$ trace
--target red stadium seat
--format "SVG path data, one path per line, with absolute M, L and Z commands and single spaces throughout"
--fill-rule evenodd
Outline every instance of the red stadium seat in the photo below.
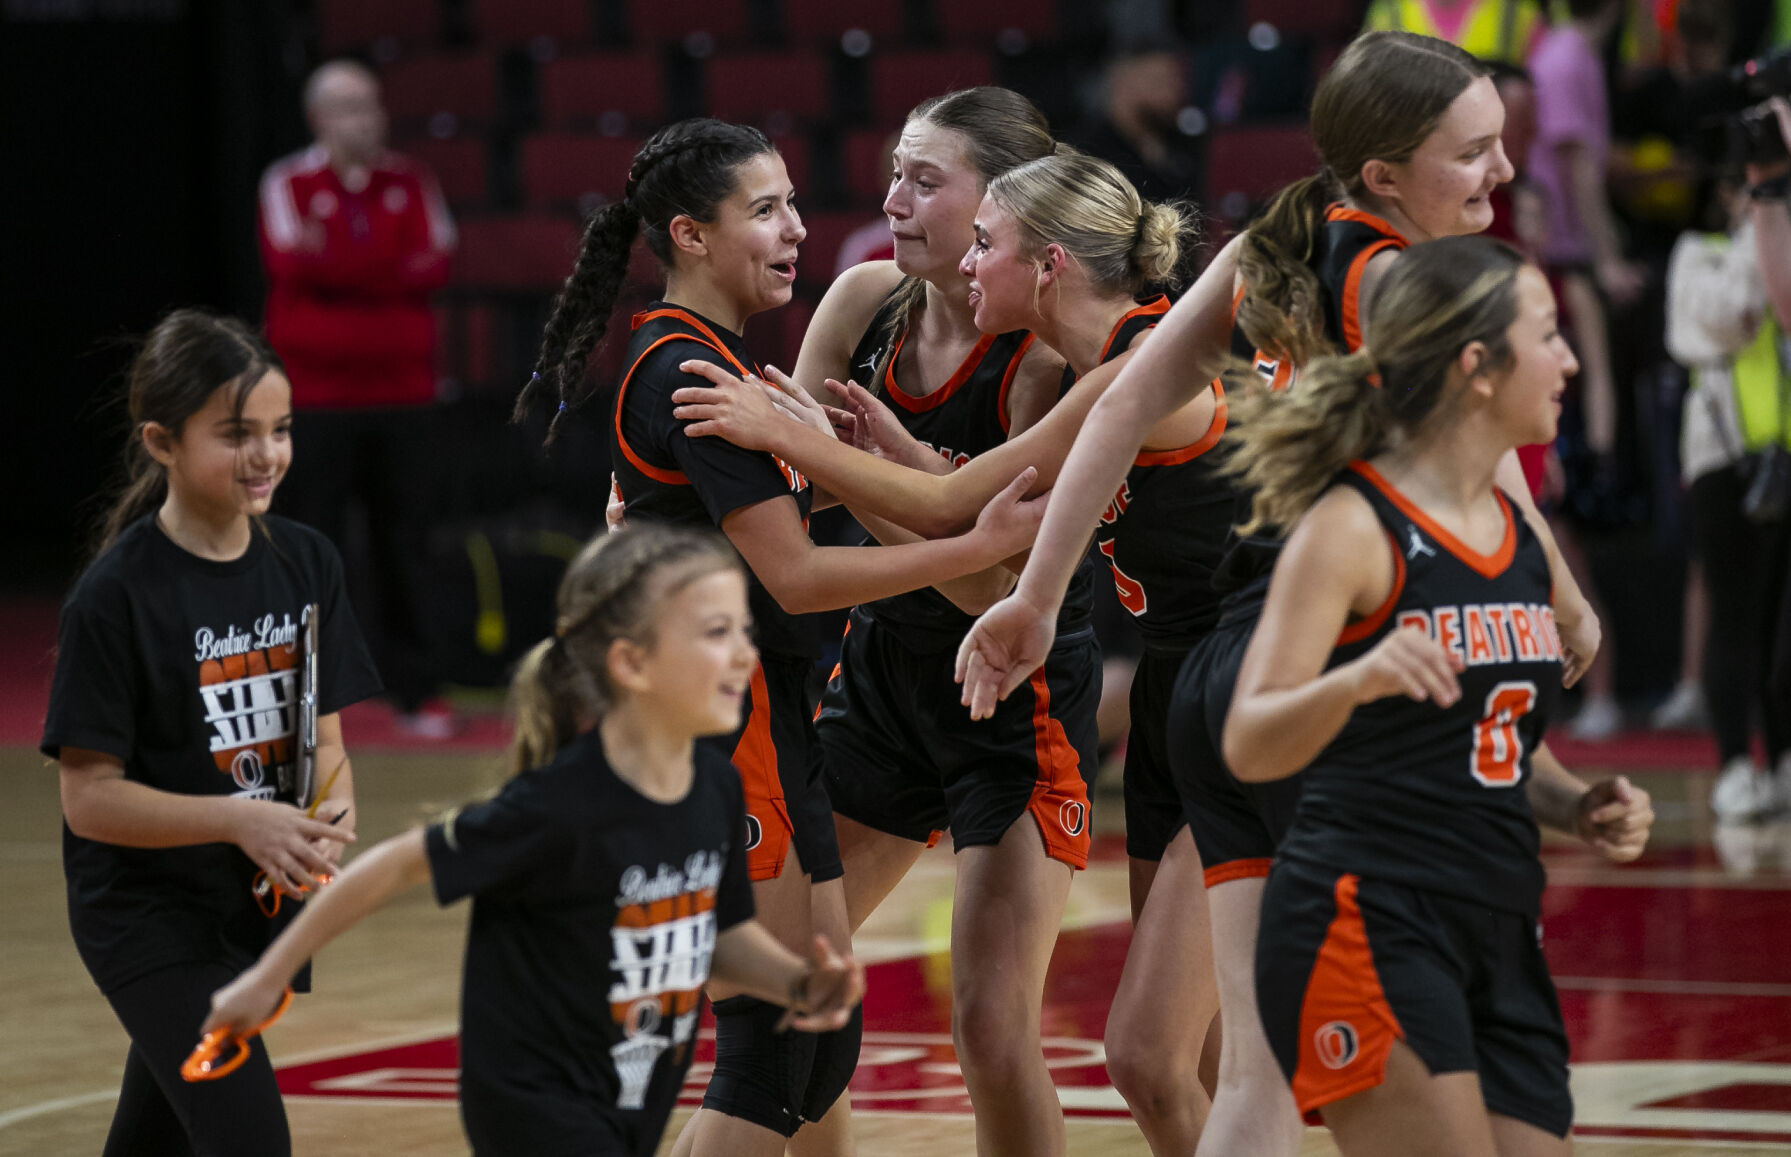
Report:
M 443 113 L 450 115 L 455 122 L 448 126 L 449 133 L 489 125 L 496 119 L 498 104 L 498 64 L 495 56 L 481 52 L 432 54 L 393 62 L 385 67 L 382 77 L 388 114 L 394 124 L 407 129 L 429 127 L 434 135 Z
M 592 55 L 562 58 L 545 63 L 540 69 L 540 104 L 544 127 L 562 129 L 597 127 L 609 113 L 621 113 L 630 128 L 647 128 L 665 121 L 664 79 L 660 58 L 654 53 Z
M 532 134 L 522 142 L 520 165 L 526 204 L 533 206 L 574 206 L 592 193 L 612 201 L 622 197 L 632 159 L 642 142 L 633 138 L 609 138 L 553 132 Z
M 546 37 L 561 45 L 578 45 L 591 40 L 591 6 L 588 0 L 472 0 L 473 31 L 480 43 L 515 44 L 530 42 L 540 37 Z
M 475 289 L 520 292 L 545 292 L 559 289 L 571 269 L 578 250 L 580 227 L 574 219 L 560 215 L 531 214 L 515 216 L 471 218 L 459 222 L 460 247 L 453 266 L 453 280 L 456 285 Z
M 370 3 L 366 0 L 320 0 L 317 9 L 319 29 L 319 47 L 324 56 L 333 56 L 389 39 L 406 48 L 431 45 L 439 41 L 442 27 L 442 12 L 438 0 L 386 0 L 380 3 Z
M 423 162 L 434 172 L 450 205 L 457 210 L 483 204 L 488 198 L 488 158 L 486 141 L 476 136 L 439 140 L 426 137 L 401 143 L 395 146 L 398 152 Z
M 1285 34 L 1323 36 L 1348 36 L 1360 26 L 1360 4 L 1344 0 L 1247 0 L 1244 8 L 1246 25 L 1265 23 L 1272 25 Z
M 994 83 L 994 64 L 988 53 L 967 51 L 928 51 L 879 54 L 870 59 L 871 97 L 874 122 L 882 124 L 901 124 L 912 108 L 923 100 L 953 90 Z
M 749 25 L 747 0 L 628 0 L 631 30 L 636 41 L 642 43 L 682 43 L 693 34 L 706 33 L 719 43 L 737 43 L 746 39 Z
M 805 213 L 803 220 L 808 234 L 799 251 L 797 292 L 818 298 L 832 282 L 840 245 L 848 235 L 871 219 L 864 213 Z
M 1286 184 L 1315 171 L 1319 162 L 1307 127 L 1303 124 L 1234 129 L 1213 133 L 1208 144 L 1208 174 L 1209 204 L 1223 213 L 1226 200 L 1240 194 L 1253 206 Z
M 1056 35 L 1055 5 L 1048 0 L 957 0 L 939 4 L 937 10 L 942 31 L 950 42 L 965 44 L 990 44 L 1005 31 L 1017 30 L 1033 41 L 1050 40 Z
M 771 134 L 770 139 L 783 158 L 788 176 L 797 195 L 799 208 L 805 198 L 813 200 L 811 149 L 806 136 L 790 134 Z
M 852 201 L 868 206 L 879 206 L 887 195 L 891 176 L 890 158 L 885 148 L 892 133 L 885 129 L 861 129 L 848 131 L 843 142 L 846 190 Z
M 859 29 L 869 33 L 875 41 L 893 43 L 902 39 L 905 33 L 904 0 L 856 0 L 852 3 L 841 3 L 837 0 L 783 0 L 783 26 L 786 39 L 793 44 L 809 43 L 818 40 L 831 44 L 848 30 Z
M 774 366 L 787 374 L 793 371 L 813 309 L 809 301 L 802 295 L 798 295 L 789 304 L 749 320 L 745 335 L 748 347 L 761 366 Z
M 707 91 L 709 115 L 728 121 L 760 123 L 781 113 L 804 123 L 826 119 L 832 107 L 829 61 L 813 51 L 779 53 L 747 53 L 718 55 L 707 63 Z

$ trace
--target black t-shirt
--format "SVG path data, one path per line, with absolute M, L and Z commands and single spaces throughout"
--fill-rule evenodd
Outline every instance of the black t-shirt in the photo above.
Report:
M 381 686 L 347 599 L 340 559 L 329 541 L 313 530 L 276 516 L 266 517 L 243 556 L 225 563 L 201 559 L 176 546 L 147 515 L 126 529 L 78 580 L 62 608 L 57 663 L 41 750 L 55 760 L 64 747 L 90 749 L 121 759 L 126 779 L 175 794 L 273 797 L 277 770 L 295 759 L 299 623 L 306 604 L 320 605 L 319 711 L 325 715 L 378 693 Z M 222 843 L 155 849 L 126 847 L 80 838 L 63 825 L 63 851 L 71 925 L 78 950 L 100 988 L 106 992 L 163 966 L 199 960 L 221 960 L 244 968 L 254 961 L 283 922 L 265 918 L 250 895 L 256 865 L 236 846 Z
M 1418 625 L 1463 661 L 1460 699 L 1450 708 L 1393 695 L 1354 709 L 1346 725 L 1306 770 L 1299 809 L 1279 853 L 1283 856 L 1530 915 L 1537 913 L 1545 875 L 1538 858 L 1539 836 L 1523 783 L 1560 692 L 1561 652 L 1550 605 L 1551 581 L 1547 555 L 1530 526 L 1502 494 L 1508 531 L 1493 555 L 1476 554 L 1435 523 L 1366 463 L 1354 463 L 1337 482 L 1361 493 L 1377 513 L 1395 562 L 1395 590 L 1374 616 L 1346 626 L 1327 663 L 1327 670 L 1354 659 L 1403 626 Z
M 426 843 L 436 896 L 443 905 L 473 894 L 462 998 L 461 1092 L 469 1134 L 477 1151 L 538 1154 L 570 1152 L 598 1119 L 640 1155 L 654 1152 L 693 1054 L 700 1001 L 718 934 L 753 916 L 753 903 L 745 860 L 745 813 L 739 774 L 725 758 L 698 746 L 690 791 L 677 803 L 653 802 L 619 779 L 607 763 L 597 731 L 570 743 L 549 765 L 517 775 L 492 799 L 465 807 L 427 829 Z
M 1006 441 L 1009 435 L 1008 393 L 1035 336 L 1026 330 L 983 336 L 945 384 L 928 395 L 916 396 L 901 388 L 894 374 L 907 331 L 888 336 L 888 324 L 897 303 L 893 290 L 874 315 L 851 355 L 853 371 L 871 381 L 878 365 L 884 368 L 878 391 L 909 434 L 957 467 Z M 955 650 L 976 620 L 935 588 L 926 587 L 867 603 L 860 608 L 918 652 Z M 1086 556 L 1073 576 L 1060 612 L 1057 630 L 1058 638 L 1089 628 L 1095 567 Z
M 740 448 L 717 436 L 688 438 L 683 433 L 685 422 L 674 417 L 671 394 L 679 388 L 707 385 L 706 380 L 678 369 L 684 361 L 706 361 L 739 375 L 757 372 L 740 336 L 685 309 L 657 302 L 634 318 L 627 373 L 617 393 L 610 435 L 611 459 L 628 518 L 716 528 L 734 510 L 779 497 L 794 497 L 800 516 L 806 521 L 813 499 L 808 479 L 771 454 Z M 809 660 L 819 655 L 818 639 L 808 617 L 786 613 L 755 576 L 749 576 L 749 598 L 759 645 L 765 652 Z

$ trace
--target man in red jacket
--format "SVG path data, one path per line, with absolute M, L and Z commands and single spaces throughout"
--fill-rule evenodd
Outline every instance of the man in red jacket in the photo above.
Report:
M 373 605 L 358 607 L 404 730 L 423 737 L 444 737 L 452 731 L 452 716 L 434 703 L 425 642 L 414 617 L 410 579 L 421 554 L 428 503 L 427 418 L 436 398 L 435 325 L 428 295 L 445 284 L 457 235 L 438 185 L 426 168 L 385 149 L 386 120 L 376 77 L 357 62 L 334 61 L 317 68 L 304 89 L 305 109 L 316 143 L 269 166 L 260 188 L 260 242 L 269 285 L 264 328 L 292 380 L 296 440 L 302 447 L 284 490 L 286 512 L 326 533 L 346 554 L 349 507 L 357 498 L 365 507 Z

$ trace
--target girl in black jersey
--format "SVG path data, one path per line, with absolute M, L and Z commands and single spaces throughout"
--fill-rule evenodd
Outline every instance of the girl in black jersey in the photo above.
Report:
M 266 512 L 292 458 L 290 386 L 271 350 L 237 321 L 186 310 L 168 315 L 151 334 L 129 371 L 128 485 L 107 518 L 101 547 L 65 601 L 42 751 L 59 764 L 70 921 L 79 954 L 132 1040 L 105 1155 L 193 1154 L 283 1155 L 291 1151 L 286 1119 L 267 1053 L 258 1041 L 241 1069 L 205 1087 L 186 1086 L 178 1073 L 211 990 L 252 961 L 279 926 L 257 904 L 258 869 L 287 901 L 280 918 L 289 919 L 297 898 L 330 875 L 355 826 L 352 784 L 337 711 L 381 689 L 347 600 L 340 559 L 322 535 Z M 313 605 L 317 611 L 317 766 L 324 786 L 313 818 L 275 794 L 296 772 L 301 633 Z
M 967 699 L 994 698 L 1032 667 L 1050 637 L 1050 614 L 1065 573 L 1152 424 L 1203 392 L 1229 351 L 1250 357 L 1258 380 L 1286 387 L 1300 361 L 1317 351 L 1356 349 L 1365 338 L 1360 306 L 1408 241 L 1478 231 L 1490 221 L 1487 193 L 1512 173 L 1498 143 L 1504 109 L 1480 62 L 1444 42 L 1404 33 L 1374 32 L 1356 39 L 1320 81 L 1312 108 L 1312 130 L 1326 168 L 1282 191 L 1249 230 L 1228 244 L 1090 414 L 1062 471 L 1044 527 L 1015 595 L 982 617 L 966 645 L 966 666 L 980 662 L 983 675 L 966 683 Z M 1236 543 L 1221 569 L 1221 580 L 1236 586 L 1220 628 L 1194 650 L 1178 683 L 1170 714 L 1176 772 L 1208 883 L 1224 1035 L 1218 1095 L 1203 1140 L 1204 1152 L 1293 1153 L 1301 1129 L 1258 1026 L 1250 965 L 1262 882 L 1296 790 L 1280 785 L 1245 790 L 1230 781 L 1204 720 L 1219 719 L 1254 619 L 1275 537 L 1261 534 Z M 1577 662 L 1597 647 L 1597 626 L 1563 565 L 1554 568 L 1559 619 Z M 1526 517 L 1547 538 L 1543 520 L 1527 508 Z M 1519 473 L 1514 454 L 1501 465 L 1510 475 Z
M 1124 775 L 1126 833 L 1134 932 L 1105 1032 L 1107 1069 L 1155 1154 L 1192 1153 L 1210 1103 L 1199 1080 L 1204 1042 L 1216 1021 L 1217 1007 L 1200 865 L 1173 782 L 1165 742 L 1170 688 L 1187 650 L 1210 626 L 1217 607 L 1209 586 L 1231 519 L 1232 505 L 1208 458 L 1226 425 L 1221 393 L 1206 393 L 1156 425 L 1101 518 L 1094 544 L 1112 573 L 1121 603 L 1136 617 L 1147 644 L 1131 687 L 1131 732 Z M 979 329 L 994 332 L 1025 325 L 1066 358 L 1071 377 L 1079 377 L 1137 348 L 1168 307 L 1167 298 L 1136 300 L 1146 284 L 1168 285 L 1194 229 L 1192 214 L 1176 206 L 1147 204 L 1113 165 L 1083 155 L 1056 155 L 1012 169 L 992 182 L 977 215 L 975 242 L 963 260 Z M 1208 1081 L 1218 1065 L 1216 1047 L 1207 1065 Z
M 1211 395 L 1203 395 L 1154 431 L 1149 446 L 1103 527 L 1100 547 L 1124 602 L 1139 616 L 1155 652 L 1133 690 L 1133 738 L 1126 773 L 1128 843 L 1137 931 L 1107 1035 L 1109 1070 L 1153 1146 L 1160 1152 L 1187 1152 L 1197 1136 L 1206 1098 L 1193 1076 L 1214 1010 L 1203 905 L 1191 909 L 1177 901 L 1176 875 L 1200 870 L 1182 821 L 1161 743 L 1169 684 L 1187 644 L 1203 630 L 1213 601 L 1205 589 L 1231 517 L 1225 489 L 1202 481 L 1205 455 L 1223 422 Z M 977 330 L 992 336 L 1028 330 L 1067 359 L 1066 383 L 1110 372 L 1168 308 L 1167 299 L 1135 300 L 1144 284 L 1170 284 L 1192 227 L 1191 214 L 1174 206 L 1144 204 L 1123 176 L 1106 162 L 1066 152 L 1011 167 L 991 182 L 974 219 L 974 240 L 959 265 Z M 976 486 L 982 461 L 1029 442 L 1030 431 L 940 477 L 903 469 L 853 451 L 837 464 L 818 438 L 793 438 L 781 443 L 800 469 L 812 461 L 864 499 L 863 506 L 900 524 L 911 520 L 918 506 L 874 495 L 870 478 L 896 474 L 901 483 L 938 483 L 947 491 Z M 792 427 L 751 391 L 683 390 L 675 397 L 695 399 L 685 411 L 708 420 L 692 428 L 750 441 L 764 428 Z M 915 457 L 901 398 L 887 381 L 888 407 L 852 390 L 857 418 L 895 433 L 878 439 L 880 453 L 901 461 Z M 1135 500 L 1148 518 L 1172 519 L 1184 538 L 1152 559 L 1137 552 L 1136 521 L 1123 513 Z M 847 661 L 877 653 L 854 640 L 884 624 L 856 619 L 837 681 L 856 690 L 867 676 L 848 679 Z M 966 727 L 955 686 L 948 688 L 946 728 Z M 1047 447 L 1032 443 L 1042 472 L 1054 471 Z M 1162 893 L 1150 892 L 1161 859 L 1168 880 Z M 865 699 L 857 694 L 846 703 L 846 725 Z M 932 671 L 949 670 L 949 647 Z M 1161 896 L 1147 909 L 1146 895 Z
M 1553 440 L 1565 375 L 1576 372 L 1544 275 L 1500 243 L 1460 237 L 1413 248 L 1396 262 L 1369 306 L 1374 351 L 1308 363 L 1293 397 L 1243 404 L 1234 465 L 1255 489 L 1251 526 L 1290 526 L 1224 729 L 1224 756 L 1241 780 L 1265 781 L 1305 770 L 1305 790 L 1264 892 L 1256 962 L 1258 1002 L 1267 1036 L 1302 1111 L 1319 1110 L 1344 1153 L 1567 1154 L 1571 1117 L 1565 1033 L 1541 949 L 1538 819 L 1569 830 L 1596 830 L 1608 811 L 1608 836 L 1639 851 L 1651 813 L 1620 780 L 1589 790 L 1556 770 L 1541 810 L 1532 803 L 1532 760 L 1562 684 L 1562 648 L 1552 620 L 1550 563 L 1538 538 L 1495 482 L 1500 459 L 1515 446 Z
M 547 326 L 535 376 L 519 401 L 519 412 L 541 394 L 557 399 L 561 413 L 588 397 L 584 360 L 606 327 L 637 233 L 666 269 L 665 297 L 635 318 L 627 372 L 615 390 L 610 454 L 629 520 L 719 527 L 746 560 L 762 654 L 740 729 L 717 745 L 740 767 L 747 798 L 748 862 L 761 919 L 787 946 L 801 947 L 819 930 L 841 945 L 850 942 L 840 864 L 804 682 L 816 649 L 798 615 L 894 594 L 988 568 L 1028 542 L 1036 511 L 1017 502 L 1027 475 L 964 537 L 870 549 L 815 547 L 804 526 L 817 495 L 800 473 L 769 455 L 742 450 L 716 439 L 689 439 L 672 411 L 671 391 L 690 377 L 678 368 L 693 361 L 745 374 L 756 370 L 739 334 L 748 318 L 789 301 L 798 246 L 805 235 L 781 157 L 757 129 L 696 119 L 662 129 L 635 155 L 623 200 L 596 213 L 587 229 L 579 258 Z M 857 1060 L 857 1021 L 844 1032 L 799 1040 L 775 1030 L 783 1013 L 752 995 L 736 995 L 717 985 L 717 1063 L 703 1106 L 679 1141 L 679 1153 L 776 1154 L 804 1122 L 821 1119 L 843 1091 Z
M 639 525 L 596 539 L 571 563 L 559 587 L 555 634 L 526 655 L 511 686 L 517 724 L 509 759 L 512 778 L 491 797 L 386 841 L 357 859 L 244 974 L 215 994 L 203 1031 L 242 1034 L 263 1020 L 300 964 L 401 890 L 428 881 L 441 904 L 474 895 L 462 989 L 460 1105 L 474 1153 L 523 1157 L 647 1157 L 655 1152 L 694 1052 L 702 985 L 712 974 L 789 1010 L 784 1020 L 811 1033 L 843 1027 L 863 991 L 863 968 L 815 936 L 806 964 L 755 921 L 746 865 L 746 820 L 739 777 L 722 754 L 696 741 L 735 729 L 755 668 L 745 574 L 731 549 L 712 533 Z
M 1094 765 L 1100 658 L 1087 618 L 1095 568 L 1087 566 L 1066 611 L 1062 642 L 1038 676 L 993 720 L 977 724 L 963 716 L 951 678 L 952 653 L 972 617 L 1006 592 L 1014 579 L 1005 569 L 855 608 L 817 721 L 844 859 L 849 917 L 855 927 L 869 916 L 929 845 L 949 827 L 956 852 L 958 889 L 952 915 L 954 1044 L 976 1113 L 979 1152 L 1045 1154 L 1063 1151 L 1062 1113 L 1042 1054 L 1040 1020 L 1045 975 L 1074 870 L 1085 866 L 1089 839 L 1086 777 Z M 884 393 L 883 418 L 902 430 L 906 465 L 944 474 L 1034 425 L 1059 396 L 1064 362 L 1022 328 L 996 333 L 978 330 L 959 263 L 971 243 L 977 206 L 993 177 L 1056 148 L 1042 113 L 1014 92 L 983 86 L 922 102 L 903 126 L 885 206 L 895 241 L 895 261 L 855 266 L 831 286 L 805 336 L 794 380 L 810 397 L 834 400 L 823 383 L 858 381 Z M 853 511 L 883 543 L 912 540 L 912 514 L 853 499 Z M 852 462 L 868 456 L 809 429 Z M 709 371 L 710 380 L 739 389 L 735 376 Z M 690 417 L 707 416 L 700 387 Z

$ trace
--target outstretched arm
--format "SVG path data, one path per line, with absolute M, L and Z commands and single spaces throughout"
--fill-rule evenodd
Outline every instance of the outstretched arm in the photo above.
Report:
M 1041 515 L 1042 499 L 1022 501 L 1021 495 L 1033 485 L 1035 473 L 1023 470 L 987 507 L 970 532 L 954 537 L 873 548 L 816 546 L 806 534 L 792 501 L 784 497 L 737 508 L 722 519 L 721 527 L 758 579 L 785 611 L 795 614 L 845 607 L 926 587 L 992 567 L 1029 546 Z
M 1126 356 L 1088 374 L 1038 426 L 1007 446 L 1018 447 L 1030 437 L 1051 438 L 1060 420 L 1080 427 L 1070 431 L 1073 442 L 1052 484 L 1053 496 L 1032 552 L 1015 591 L 976 622 L 960 648 L 956 671 L 973 718 L 983 718 L 1043 661 L 1055 634 L 1053 626 L 1067 586 L 1087 547 L 1089 537 L 1153 427 L 1207 389 L 1223 365 L 1229 341 L 1233 292 L 1241 236 L 1226 245 L 1185 297 L 1173 307 L 1147 340 Z M 1086 416 L 1070 408 L 1079 393 L 1113 367 L 1120 367 L 1109 388 L 1083 393 Z
M 419 827 L 385 841 L 354 861 L 330 886 L 316 893 L 305 904 L 300 916 L 274 941 L 256 964 L 212 996 L 212 1012 L 202 1027 L 202 1033 L 222 1028 L 239 1034 L 264 1021 L 299 968 L 328 943 L 382 905 L 395 894 L 430 879 L 423 829 Z

